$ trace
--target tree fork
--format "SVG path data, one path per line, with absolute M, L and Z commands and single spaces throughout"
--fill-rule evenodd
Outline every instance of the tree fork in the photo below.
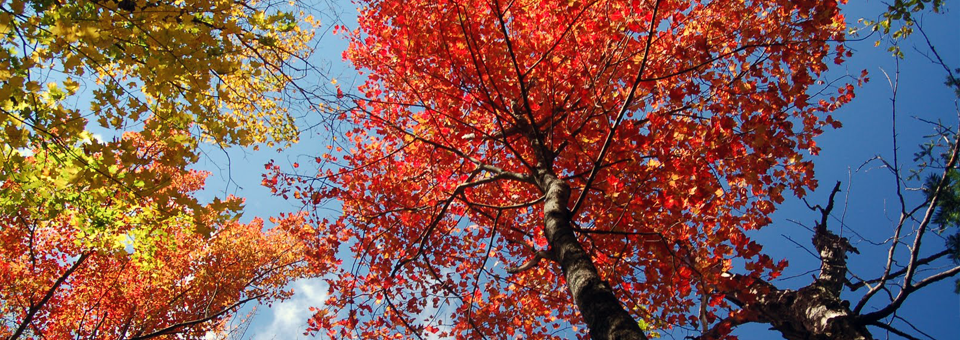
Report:
M 754 321 L 768 323 L 787 339 L 851 339 L 862 340 L 874 339 L 861 320 L 850 308 L 850 303 L 842 299 L 840 295 L 847 271 L 846 253 L 858 251 L 846 239 L 831 232 L 827 227 L 827 220 L 833 208 L 835 195 L 840 191 L 840 183 L 837 182 L 830 194 L 826 208 L 816 206 L 810 208 L 821 213 L 821 218 L 817 223 L 812 241 L 821 256 L 821 269 L 819 277 L 812 283 L 797 290 L 779 289 L 769 282 L 756 278 L 745 293 L 735 292 L 727 295 L 727 299 L 735 303 L 750 314 L 758 316 Z

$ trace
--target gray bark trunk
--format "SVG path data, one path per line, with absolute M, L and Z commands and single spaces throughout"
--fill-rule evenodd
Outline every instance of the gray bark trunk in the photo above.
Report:
M 569 200 L 570 190 L 567 184 L 548 171 L 541 171 L 536 178 L 545 195 L 544 211 L 545 225 L 545 235 L 548 241 L 552 255 L 562 270 L 572 297 L 584 319 L 593 340 L 625 340 L 646 339 L 637 322 L 624 308 L 608 283 L 602 280 L 591 258 L 582 247 L 573 230 L 567 205 Z

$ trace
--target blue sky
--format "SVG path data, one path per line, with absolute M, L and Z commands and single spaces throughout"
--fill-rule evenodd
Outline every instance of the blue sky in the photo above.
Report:
M 882 272 L 889 243 L 877 246 L 870 242 L 883 242 L 890 238 L 899 215 L 895 177 L 876 157 L 894 163 L 892 85 L 899 77 L 896 100 L 896 122 L 899 164 L 904 174 L 915 166 L 912 156 L 934 131 L 933 126 L 921 120 L 940 121 L 956 129 L 958 121 L 957 97 L 944 83 L 946 74 L 942 67 L 931 62 L 925 55 L 929 49 L 918 33 L 900 44 L 907 57 L 898 63 L 886 49 L 888 43 L 873 47 L 879 36 L 866 37 L 863 41 L 848 43 L 855 50 L 854 58 L 833 72 L 857 74 L 864 69 L 870 73 L 871 81 L 856 91 L 858 97 L 833 115 L 845 125 L 840 130 L 826 131 L 817 141 L 822 148 L 820 155 L 814 158 L 819 189 L 807 197 L 810 203 L 824 205 L 835 181 L 842 181 L 830 229 L 850 239 L 862 254 L 851 254 L 849 266 L 851 273 L 867 279 L 877 278 Z M 819 214 L 811 212 L 800 200 L 793 199 L 786 202 L 774 216 L 774 225 L 763 230 L 758 238 L 772 256 L 786 258 L 791 262 L 783 277 L 801 276 L 775 283 L 781 288 L 789 288 L 810 283 L 819 265 L 818 260 L 793 242 L 811 249 L 810 242 L 812 232 L 792 221 L 812 227 Z M 960 332 L 960 297 L 953 292 L 953 280 L 949 279 L 938 285 L 930 286 L 911 296 L 898 313 L 935 339 L 955 339 Z M 960 8 L 943 14 L 927 14 L 923 16 L 923 28 L 945 62 L 954 68 L 960 67 Z M 847 5 L 847 18 L 852 28 L 859 17 L 873 18 L 886 7 L 879 0 Z M 920 181 L 906 182 L 904 188 L 908 207 L 920 203 L 920 193 L 908 189 L 919 187 Z M 767 339 L 766 327 L 750 327 L 739 330 L 743 339 Z M 943 250 L 942 241 L 935 235 L 928 235 L 922 255 Z M 842 296 L 855 304 L 860 299 L 857 293 Z M 886 339 L 886 334 L 872 328 L 874 337 Z M 951 265 L 951 261 L 942 261 L 940 265 Z M 900 322 L 900 329 L 910 330 Z
M 870 73 L 871 81 L 856 90 L 856 99 L 833 114 L 845 125 L 839 130 L 828 130 L 817 140 L 822 149 L 820 155 L 814 157 L 820 188 L 806 197 L 811 204 L 824 204 L 835 181 L 842 181 L 842 188 L 830 229 L 849 238 L 862 253 L 850 258 L 850 272 L 865 278 L 873 278 L 881 273 L 887 245 L 874 246 L 890 237 L 899 212 L 895 198 L 896 183 L 890 171 L 877 161 L 866 162 L 879 156 L 893 162 L 893 122 L 891 101 L 892 91 L 884 72 L 893 78 L 899 75 L 896 123 L 899 147 L 899 164 L 904 170 L 913 167 L 912 155 L 933 131 L 932 126 L 919 120 L 941 120 L 949 126 L 956 126 L 958 121 L 956 97 L 944 84 L 945 71 L 916 50 L 927 51 L 919 34 L 900 44 L 907 57 L 898 64 L 886 49 L 886 41 L 879 47 L 873 46 L 880 36 L 875 35 L 847 43 L 855 52 L 849 62 L 830 71 L 834 78 L 848 74 L 855 76 L 865 69 Z M 326 142 L 322 136 L 307 134 L 300 143 L 278 155 L 272 151 L 230 150 L 230 167 L 222 151 L 215 150 L 199 165 L 214 172 L 208 183 L 207 195 L 222 195 L 224 191 L 247 198 L 246 219 L 298 210 L 296 203 L 271 196 L 267 190 L 259 185 L 263 166 L 270 158 L 288 169 L 290 163 L 311 159 L 325 149 Z M 809 283 L 819 265 L 817 259 L 800 246 L 810 249 L 811 227 L 818 214 L 811 211 L 798 199 L 788 199 L 774 216 L 774 224 L 754 235 L 772 257 L 789 259 L 791 265 L 784 274 L 785 279 L 773 282 L 781 288 L 795 287 Z M 292 339 L 301 336 L 311 306 L 319 306 L 325 298 L 325 288 L 319 279 L 298 281 L 291 286 L 297 292 L 289 301 L 259 307 L 245 338 L 262 339 Z M 960 296 L 953 293 L 952 279 L 913 294 L 898 313 L 935 339 L 953 339 L 960 333 Z M 960 8 L 944 14 L 925 14 L 923 26 L 946 63 L 954 68 L 960 66 Z M 327 34 L 318 44 L 317 63 L 330 66 L 329 74 L 335 75 L 344 89 L 352 88 L 353 70 L 339 59 L 346 44 L 340 37 Z M 858 26 L 857 18 L 874 18 L 886 7 L 882 2 L 871 0 L 845 6 L 850 27 Z M 780 338 L 764 325 L 740 327 L 735 333 L 743 339 Z M 349 27 L 355 27 L 353 4 L 345 3 L 341 20 Z M 932 252 L 943 249 L 940 239 L 931 236 L 926 244 Z M 916 192 L 907 191 L 907 203 L 919 200 Z M 874 336 L 884 339 L 886 335 L 874 329 Z M 324 28 L 330 28 L 332 18 L 326 17 Z M 906 183 L 906 187 L 917 187 L 920 182 Z M 844 295 L 856 302 L 858 295 Z M 226 183 L 227 175 L 236 183 Z M 674 335 L 680 339 L 684 334 L 679 332 Z

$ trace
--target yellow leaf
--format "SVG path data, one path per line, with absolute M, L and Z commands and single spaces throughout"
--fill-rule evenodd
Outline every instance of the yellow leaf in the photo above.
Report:
M 0 13 L 0 35 L 5 35 L 9 32 L 12 19 L 11 15 L 7 13 Z
M 82 27 L 82 34 L 87 38 L 89 38 L 94 39 L 99 37 L 100 35 L 99 30 L 97 27 L 90 25 L 86 25 Z
M 63 84 L 65 88 L 70 94 L 74 94 L 80 85 L 70 77 L 63 82 Z

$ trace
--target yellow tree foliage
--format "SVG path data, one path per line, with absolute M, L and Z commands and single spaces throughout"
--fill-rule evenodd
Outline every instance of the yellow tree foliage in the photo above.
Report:
M 0 0 L 0 315 L 0 337 L 74 338 L 203 337 L 206 332 L 219 330 L 242 302 L 253 300 L 269 301 L 286 296 L 281 287 L 293 279 L 304 276 L 300 244 L 292 236 L 302 224 L 296 215 L 276 221 L 280 226 L 266 232 L 259 218 L 246 225 L 237 222 L 244 200 L 233 197 L 203 203 L 195 197 L 209 174 L 189 169 L 199 158 L 201 144 L 280 147 L 296 141 L 298 132 L 283 100 L 286 91 L 296 88 L 294 68 L 308 56 L 317 22 L 291 5 L 255 1 Z

